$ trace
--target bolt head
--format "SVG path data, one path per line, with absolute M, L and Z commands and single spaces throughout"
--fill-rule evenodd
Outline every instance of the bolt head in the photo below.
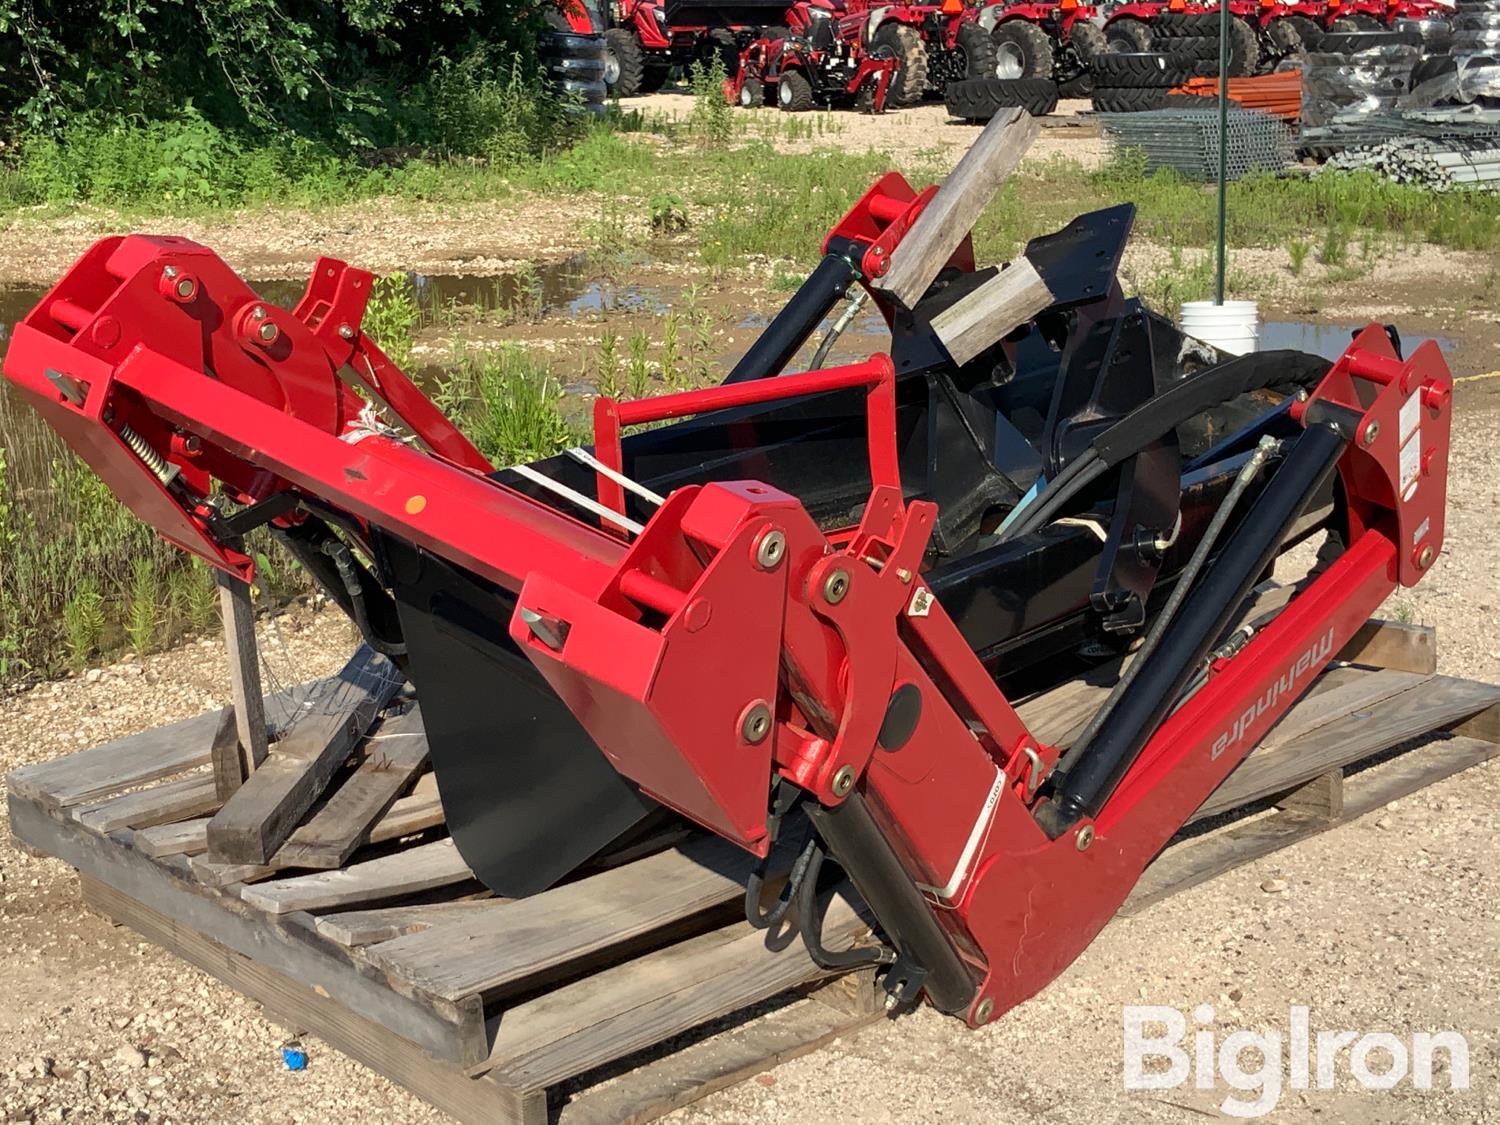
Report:
M 753 745 L 762 742 L 769 735 L 772 724 L 772 714 L 769 706 L 764 700 L 757 700 L 748 707 L 743 715 L 740 726 L 740 733 L 744 741 Z
M 1365 426 L 1362 435 L 1362 442 L 1366 447 L 1373 445 L 1377 439 L 1380 431 L 1378 420 L 1372 419 Z
M 343 324 L 338 328 L 338 333 L 341 338 L 347 341 L 354 339 L 355 333 L 352 327 L 347 324 Z
M 183 299 L 189 299 L 194 296 L 196 289 L 196 283 L 190 278 L 180 278 L 175 285 L 175 291 L 178 296 Z
M 280 333 L 275 323 L 267 322 L 261 325 L 257 330 L 257 337 L 264 343 L 269 343 L 274 341 Z
M 854 786 L 855 775 L 852 767 L 847 765 L 840 768 L 835 774 L 832 780 L 831 789 L 834 795 L 838 797 L 847 796 L 852 790 Z
M 985 997 L 979 1003 L 974 1010 L 973 1017 L 973 1022 L 976 1027 L 986 1025 L 993 1016 L 994 1006 L 993 998 Z
M 1095 834 L 1094 826 L 1086 824 L 1078 831 L 1075 842 L 1077 850 L 1081 852 L 1087 850 L 1093 841 Z
M 1434 559 L 1434 551 L 1431 545 L 1429 544 L 1423 547 L 1418 556 L 1417 563 L 1420 568 L 1425 569 L 1431 565 Z
M 756 562 L 764 570 L 774 570 L 785 556 L 786 542 L 784 533 L 773 528 L 761 536 L 756 549 Z
M 263 306 L 257 305 L 252 310 L 251 315 L 253 319 L 262 320 L 266 318 L 267 314 L 265 309 Z
M 823 594 L 827 603 L 833 605 L 839 604 L 847 595 L 850 580 L 847 572 L 841 569 L 837 569 L 828 574 L 823 587 Z

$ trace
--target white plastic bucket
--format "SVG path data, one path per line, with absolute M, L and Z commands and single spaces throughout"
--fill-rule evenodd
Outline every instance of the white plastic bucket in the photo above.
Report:
M 1254 301 L 1226 301 L 1220 306 L 1209 300 L 1184 302 L 1181 309 L 1180 327 L 1184 333 L 1231 355 L 1242 355 L 1256 351 L 1259 333 L 1258 307 Z

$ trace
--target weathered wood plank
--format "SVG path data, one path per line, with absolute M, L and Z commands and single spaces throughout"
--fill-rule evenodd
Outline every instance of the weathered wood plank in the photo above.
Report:
M 265 865 L 247 864 L 228 864 L 215 862 L 204 855 L 192 855 L 189 861 L 189 870 L 196 881 L 207 887 L 221 889 L 262 880 L 279 873 L 277 869 Z
M 544 1095 L 520 1096 L 493 1081 L 469 1079 L 457 1066 L 437 1058 L 390 1031 L 386 1026 L 349 1008 L 317 986 L 310 986 L 254 960 L 93 877 L 82 877 L 83 898 L 91 906 L 174 955 L 190 963 L 368 1067 L 402 1086 L 465 1125 L 544 1125 L 547 1119 Z
M 1396 677 L 1411 677 L 1416 683 L 1401 692 L 1355 710 L 1338 707 L 1318 708 L 1316 725 L 1281 743 L 1264 746 L 1252 753 L 1200 807 L 1192 819 L 1202 819 L 1297 786 L 1333 768 L 1364 759 L 1407 740 L 1450 725 L 1500 701 L 1500 686 L 1443 677 L 1422 677 L 1411 673 L 1378 672 L 1365 674 L 1373 685 L 1394 682 Z M 1354 696 L 1358 681 L 1309 702 L 1316 704 L 1338 696 L 1345 701 Z M 1296 709 L 1284 721 L 1297 717 Z M 1274 727 L 1270 738 L 1278 737 Z
M 385 719 L 365 741 L 365 759 L 310 819 L 296 829 L 271 859 L 272 867 L 337 868 L 368 838 L 370 830 L 427 762 L 428 748 L 418 707 L 404 714 Z
M 956 365 L 963 366 L 1054 303 L 1056 299 L 1030 260 L 1021 255 L 1003 269 L 932 318 L 931 327 Z
M 828 989 L 824 988 L 808 998 L 690 1045 L 563 1104 L 557 1119 L 564 1125 L 604 1122 L 632 1125 L 648 1122 L 787 1061 L 810 1053 L 849 1033 L 886 1018 L 883 1009 L 854 1015 L 837 1011 L 818 1000 Z
M 244 889 L 240 896 L 245 902 L 273 914 L 329 909 L 416 893 L 465 881 L 474 877 L 450 839 L 444 839 L 338 870 L 279 879 Z
M 998 112 L 963 156 L 891 254 L 886 272 L 870 283 L 909 309 L 914 307 L 973 227 L 979 216 L 1023 158 L 1038 133 L 1037 121 L 1020 109 Z
M 499 1020 L 488 1059 L 471 1069 L 471 1074 L 494 1068 L 497 1078 L 519 1090 L 540 1089 L 624 1056 L 687 1029 L 827 974 L 811 961 L 801 941 L 791 934 L 767 935 L 740 922 L 603 971 L 509 1009 Z M 825 915 L 824 936 L 829 948 L 845 948 L 868 929 L 848 900 L 836 896 Z
M 106 833 L 122 828 L 146 828 L 211 813 L 220 806 L 213 773 L 200 771 L 153 786 L 107 799 L 97 803 L 76 807 L 69 812 L 74 819 L 97 832 Z
M 61 808 L 91 801 L 191 769 L 211 764 L 211 744 L 222 714 L 221 709 L 157 727 L 47 762 L 21 767 L 6 775 L 9 791 L 39 802 L 46 808 Z M 264 700 L 268 712 L 279 715 L 302 704 L 314 686 L 311 682 L 275 693 Z
M 209 818 L 202 817 L 188 820 L 145 828 L 135 833 L 134 846 L 145 855 L 158 858 L 176 855 L 195 855 L 203 852 L 207 849 L 206 828 Z
M 497 989 L 744 896 L 744 884 L 756 861 L 748 853 L 717 837 L 700 837 L 683 846 L 521 900 L 496 904 L 457 920 L 368 948 L 366 954 L 372 961 L 438 995 L 454 998 Z
M 47 814 L 39 805 L 11 793 L 8 800 L 11 830 L 15 835 L 142 904 L 170 917 L 185 932 L 194 931 L 332 998 L 336 1002 L 434 1054 L 461 1065 L 473 1065 L 486 1055 L 482 1009 L 478 1001 L 456 1004 L 418 995 L 415 990 L 397 992 L 385 974 L 370 966 L 358 965 L 339 946 L 300 929 L 267 923 L 267 917 L 234 899 L 202 888 L 189 876 L 183 856 L 154 861 L 133 851 L 120 836 L 103 837 L 68 820 Z
M 1344 662 L 1430 675 L 1437 671 L 1437 652 L 1436 631 L 1434 627 L 1373 619 L 1364 624 L 1336 658 Z
M 1343 816 L 1332 818 L 1301 812 L 1277 812 L 1169 847 L 1149 866 L 1119 914 L 1126 917 L 1241 865 L 1356 818 L 1500 754 L 1500 745 L 1477 739 L 1458 737 L 1432 742 L 1345 780 Z
M 221 800 L 226 800 L 267 756 L 268 736 L 254 623 L 254 612 L 249 585 L 236 577 L 215 569 L 231 684 L 234 742 L 223 736 L 215 739 L 214 774 Z
M 317 916 L 316 925 L 319 933 L 348 947 L 366 946 L 421 932 L 445 923 L 476 916 L 491 908 L 497 900 L 490 898 L 477 898 L 458 901 L 341 912 Z
M 418 778 L 410 794 L 395 801 L 380 820 L 370 830 L 367 843 L 379 843 L 409 835 L 443 824 L 445 817 L 438 791 L 435 775 L 428 773 Z
M 386 658 L 363 645 L 338 676 L 320 682 L 295 723 L 274 750 L 211 820 L 208 831 L 210 856 L 217 862 L 266 864 L 322 792 L 342 762 L 401 685 L 402 677 Z

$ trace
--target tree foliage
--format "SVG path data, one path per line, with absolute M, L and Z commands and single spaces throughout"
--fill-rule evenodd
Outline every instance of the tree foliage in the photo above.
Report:
M 0 0 L 0 117 L 13 132 L 57 131 L 81 116 L 160 120 L 176 118 L 186 104 L 216 126 L 233 130 L 290 131 L 354 147 L 397 143 L 409 137 L 414 107 L 412 97 L 437 69 L 474 56 L 504 74 L 529 73 L 542 11 L 524 0 L 312 0 Z

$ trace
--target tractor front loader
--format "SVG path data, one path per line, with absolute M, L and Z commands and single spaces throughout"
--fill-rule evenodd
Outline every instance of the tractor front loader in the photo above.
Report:
M 1229 358 L 1187 337 L 1121 288 L 1115 273 L 1134 218 L 1129 204 L 1082 215 L 1003 265 L 978 265 L 968 231 L 1036 129 L 1012 112 L 994 119 L 942 187 L 915 190 L 896 172 L 881 177 L 826 237 L 822 261 L 718 386 L 632 401 L 596 400 L 594 444 L 529 464 L 494 469 L 360 328 L 372 275 L 324 258 L 294 310 L 270 306 L 208 249 L 178 237 L 111 237 L 90 248 L 15 330 L 4 374 L 130 508 L 176 545 L 243 579 L 254 571 L 242 537 L 268 525 L 416 687 L 452 836 L 468 865 L 499 894 L 523 897 L 555 884 L 646 817 L 684 817 L 764 859 L 745 896 L 752 923 L 793 927 L 822 966 L 879 965 L 891 1006 L 925 1000 L 976 1027 L 1040 990 L 1090 944 L 1155 855 L 1394 589 L 1420 581 L 1443 544 L 1451 380 L 1434 343 L 1402 355 L 1394 332 L 1368 326 L 1335 363 L 1284 350 Z M 1128 653 L 1131 659 L 1107 699 L 1065 750 L 1036 738 L 1012 703 Z M 857 286 L 888 324 L 889 343 L 867 359 L 797 372 L 796 356 Z M 854 949 L 823 938 L 819 893 L 846 876 L 875 921 L 875 939 Z M 1250 608 L 1251 593 L 1284 550 L 1316 536 L 1318 561 L 1275 608 Z

